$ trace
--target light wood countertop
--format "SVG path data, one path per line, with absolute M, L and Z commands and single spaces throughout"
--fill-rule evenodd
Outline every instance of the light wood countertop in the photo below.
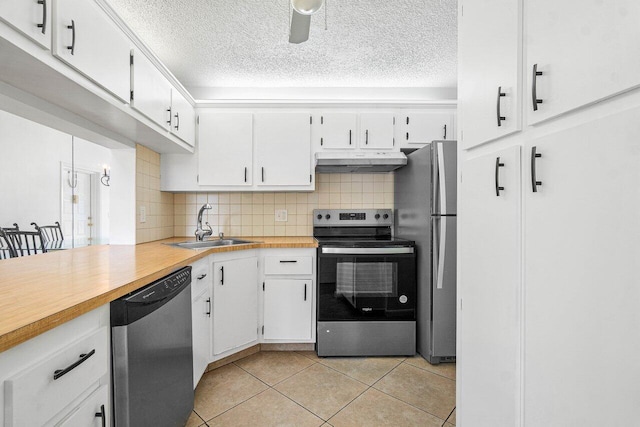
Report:
M 178 237 L 137 245 L 99 245 L 0 261 L 0 352 L 4 351 L 59 325 L 114 300 L 199 259 L 214 253 L 263 248 L 314 248 L 318 245 L 313 237 L 240 237 L 255 242 L 251 244 L 195 250 L 178 248 L 164 244 L 174 242 L 193 241 L 193 238 Z

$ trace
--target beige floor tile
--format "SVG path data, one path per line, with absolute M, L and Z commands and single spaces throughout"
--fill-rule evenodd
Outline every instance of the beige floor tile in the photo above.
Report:
M 331 369 L 321 364 L 317 363 L 277 385 L 275 389 L 279 391 L 323 419 L 327 420 L 368 388 L 366 385 Z
M 194 410 L 206 421 L 265 390 L 267 386 L 249 374 L 233 364 L 230 364 L 206 373 L 200 381 L 196 389 Z
M 351 377 L 367 384 L 372 385 L 404 360 L 403 358 L 379 357 L 376 358 L 372 357 L 365 358 L 355 357 L 331 357 L 319 359 L 319 362 Z
M 455 381 L 416 367 L 403 363 L 396 368 L 374 385 L 375 388 L 438 417 L 445 420 L 455 406 Z
M 328 421 L 335 427 L 367 427 L 371 426 L 416 427 L 440 427 L 445 421 L 374 389 L 369 389 Z
M 271 351 L 269 352 L 260 352 L 235 362 L 240 367 L 269 385 L 272 386 L 297 373 L 315 363 L 308 358 L 294 352 L 278 351 Z
M 185 427 L 198 427 L 202 425 L 204 425 L 204 420 L 198 416 L 195 412 L 192 411 L 191 415 L 187 421 Z
M 310 359 L 315 361 L 319 361 L 323 359 L 319 357 L 318 357 L 316 352 L 314 351 L 298 351 L 295 353 L 297 353 L 306 357 Z
M 424 369 L 437 374 L 448 378 L 454 380 L 456 379 L 456 363 L 442 363 L 438 365 L 433 365 L 428 362 L 420 355 L 416 355 L 415 357 L 405 359 L 405 363 L 406 363 L 419 368 Z
M 209 426 L 214 427 L 240 427 L 244 426 L 249 427 L 259 426 L 264 427 L 274 426 L 284 427 L 288 426 L 295 427 L 317 427 L 322 425 L 324 421 L 282 395 L 272 389 L 259 394 L 213 419 L 208 422 Z

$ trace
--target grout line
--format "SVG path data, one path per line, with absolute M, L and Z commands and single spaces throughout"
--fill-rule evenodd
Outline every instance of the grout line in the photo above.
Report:
M 431 373 L 455 382 L 456 380 L 441 374 L 425 368 L 423 368 L 419 366 L 414 365 L 406 361 L 406 360 L 410 360 L 408 359 L 407 359 L 402 363 L 405 363 L 410 366 L 416 368 L 420 369 L 427 372 Z
M 271 389 L 292 402 L 306 411 L 323 421 L 323 424 L 327 422 L 327 420 L 326 420 L 302 405 L 288 396 L 276 389 L 272 387 Z
M 219 417 L 235 408 L 261 394 L 269 390 L 267 389 L 266 389 L 238 403 L 224 411 L 217 415 L 204 422 L 208 425 L 208 422 L 214 420 L 214 419 Z
M 445 425 L 451 417 L 456 408 L 456 406 L 455 405 L 443 423 L 441 427 L 444 427 Z

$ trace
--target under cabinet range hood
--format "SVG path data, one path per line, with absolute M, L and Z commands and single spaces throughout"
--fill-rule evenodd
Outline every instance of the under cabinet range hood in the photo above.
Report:
M 318 173 L 380 173 L 393 171 L 407 164 L 407 158 L 404 153 L 398 152 L 318 152 L 315 156 L 316 163 L 315 170 Z

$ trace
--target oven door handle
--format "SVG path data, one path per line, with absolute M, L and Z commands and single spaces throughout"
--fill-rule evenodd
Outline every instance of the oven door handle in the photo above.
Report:
M 399 254 L 414 254 L 414 247 L 381 247 L 353 248 L 325 246 L 321 248 L 321 254 L 334 254 L 357 255 L 383 255 L 388 254 L 392 255 Z

